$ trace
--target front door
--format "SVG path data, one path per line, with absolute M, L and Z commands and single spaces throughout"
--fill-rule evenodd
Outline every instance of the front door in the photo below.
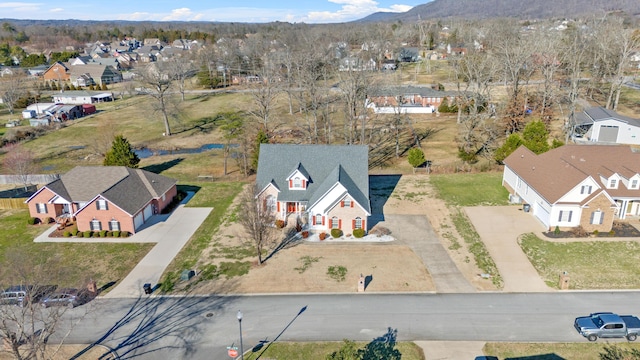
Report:
M 287 212 L 290 213 L 294 212 L 296 211 L 295 207 L 295 203 L 293 202 L 288 202 L 287 205 Z

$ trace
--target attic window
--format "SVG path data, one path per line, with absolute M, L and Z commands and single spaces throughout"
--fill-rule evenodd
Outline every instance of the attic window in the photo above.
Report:
M 295 177 L 293 180 L 293 188 L 302 188 L 302 181 L 299 177 Z
M 636 179 L 632 180 L 630 187 L 632 189 L 637 189 L 638 187 L 638 181 L 639 180 Z
M 609 188 L 613 188 L 613 189 L 617 188 L 617 179 L 611 179 L 609 182 Z

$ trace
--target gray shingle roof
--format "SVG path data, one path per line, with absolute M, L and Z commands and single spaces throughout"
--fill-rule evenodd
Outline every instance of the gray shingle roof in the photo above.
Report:
M 278 201 L 308 201 L 309 207 L 317 201 L 338 182 L 344 186 L 352 197 L 368 212 L 370 213 L 369 192 L 368 157 L 368 147 L 364 145 L 306 145 L 284 144 L 261 144 L 256 181 L 259 189 L 263 189 L 271 182 L 280 190 Z M 309 183 L 306 191 L 296 190 L 290 190 L 286 180 L 292 173 L 293 169 L 298 169 L 309 178 Z
M 57 180 L 45 185 L 51 190 L 60 196 L 71 202 L 88 202 L 96 196 L 101 195 L 110 202 L 133 215 L 143 208 L 151 199 L 159 197 L 176 184 L 176 180 L 140 169 L 135 169 L 119 166 L 78 166 L 63 175 Z
M 619 114 L 612 110 L 601 107 L 592 107 L 584 110 L 584 116 L 578 116 L 577 119 L 578 124 L 586 124 L 599 121 L 607 120 L 611 119 L 620 121 L 640 128 L 640 120 Z

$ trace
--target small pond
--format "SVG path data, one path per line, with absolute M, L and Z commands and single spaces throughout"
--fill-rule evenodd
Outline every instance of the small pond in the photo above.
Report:
M 181 154 L 196 154 L 211 150 L 224 148 L 224 144 L 205 144 L 198 148 L 186 148 L 170 150 L 157 150 L 146 148 L 139 149 L 135 149 L 134 151 L 140 159 L 147 158 L 154 156 L 170 155 Z M 238 145 L 231 145 L 232 147 Z

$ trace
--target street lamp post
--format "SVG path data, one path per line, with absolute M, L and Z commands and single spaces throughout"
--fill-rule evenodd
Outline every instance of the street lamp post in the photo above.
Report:
M 243 315 L 241 311 L 239 310 L 237 313 L 237 317 L 239 324 L 240 345 L 240 356 L 242 360 L 244 360 L 243 346 L 242 333 L 242 323 Z

